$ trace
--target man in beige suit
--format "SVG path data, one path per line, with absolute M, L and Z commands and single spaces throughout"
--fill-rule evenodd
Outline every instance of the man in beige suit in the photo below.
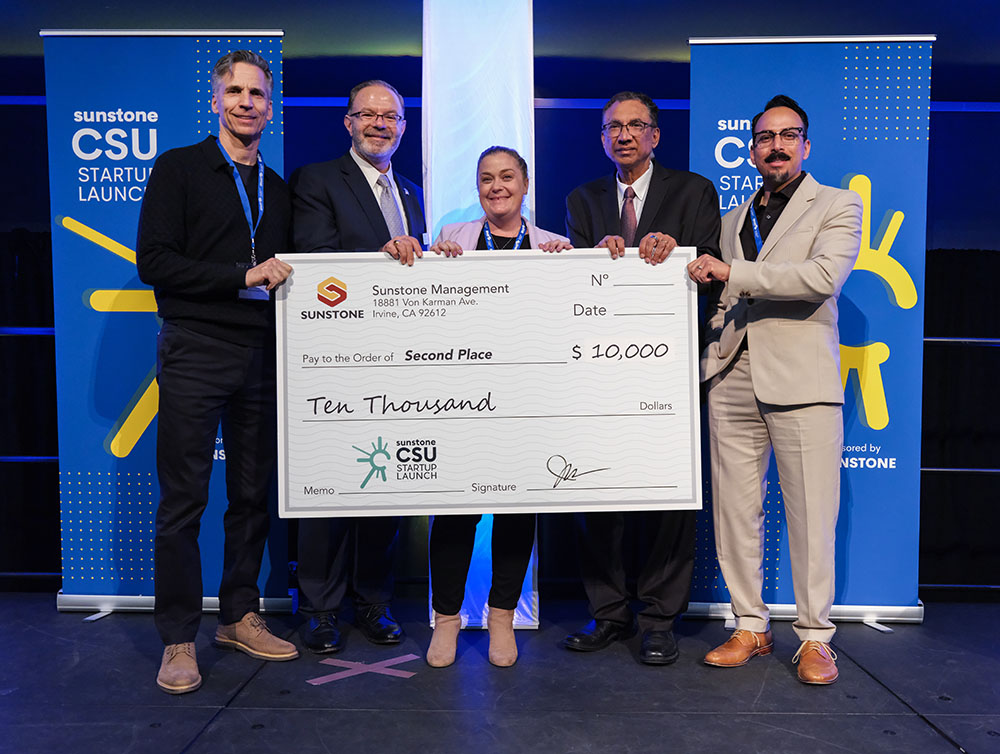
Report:
M 862 201 L 855 193 L 821 185 L 801 168 L 809 153 L 808 116 L 794 100 L 779 94 L 752 121 L 751 159 L 763 178 L 762 188 L 749 200 L 723 217 L 721 237 L 722 260 L 703 254 L 688 265 L 689 276 L 699 283 L 715 282 L 718 289 L 701 364 L 702 379 L 707 381 L 715 532 L 719 563 L 730 592 L 737 628 L 728 641 L 705 655 L 707 665 L 735 668 L 772 651 L 768 609 L 762 599 L 763 499 L 768 465 L 773 448 L 784 497 L 797 616 L 793 627 L 802 644 L 794 657 L 801 682 L 826 685 L 837 680 L 836 657 L 829 645 L 836 628 L 828 619 L 834 596 L 835 533 L 840 497 L 840 463 L 843 433 L 837 299 L 860 250 Z

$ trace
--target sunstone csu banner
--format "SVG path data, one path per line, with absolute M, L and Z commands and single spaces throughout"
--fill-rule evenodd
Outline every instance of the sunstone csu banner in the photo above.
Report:
M 722 214 L 737 207 L 761 186 L 760 176 L 747 159 L 751 119 L 774 94 L 786 94 L 797 100 L 809 115 L 810 156 L 803 165 L 820 183 L 855 190 L 865 203 L 860 256 L 839 300 L 845 435 L 841 474 L 842 496 L 837 532 L 836 617 L 919 619 L 923 613 L 917 598 L 923 305 L 929 105 L 932 36 L 894 37 L 711 39 L 691 39 L 690 169 L 711 179 L 718 190 Z M 765 507 L 768 513 L 764 568 L 765 602 L 787 606 L 794 602 L 778 476 L 772 462 Z M 702 563 L 693 599 L 713 603 L 730 601 L 716 564 Z
M 43 31 L 45 58 L 52 224 L 63 572 L 63 589 L 58 601 L 60 609 L 151 609 L 153 589 L 153 523 L 159 492 L 155 470 L 157 387 L 155 376 L 155 340 L 160 324 L 152 291 L 137 278 L 134 247 L 141 199 L 156 156 L 171 148 L 195 143 L 218 130 L 218 116 L 211 111 L 211 67 L 222 54 L 234 49 L 251 49 L 269 61 L 274 77 L 274 118 L 263 138 L 261 152 L 279 176 L 283 172 L 281 96 L 281 32 L 113 32 Z M 202 520 L 200 539 L 207 606 L 212 607 L 222 572 L 225 453 L 223 439 L 218 437 L 208 508 Z M 286 535 L 280 525 L 272 533 L 260 579 L 270 607 L 287 606 Z

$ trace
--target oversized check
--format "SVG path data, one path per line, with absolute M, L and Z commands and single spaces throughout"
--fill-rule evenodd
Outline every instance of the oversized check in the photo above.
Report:
M 280 515 L 288 517 L 701 508 L 697 315 L 697 294 L 684 269 L 695 250 L 678 247 L 662 265 L 646 265 L 635 253 L 613 261 L 606 250 L 477 252 L 450 259 L 429 254 L 406 268 L 378 253 L 281 254 L 295 271 L 277 293 L 278 405 Z

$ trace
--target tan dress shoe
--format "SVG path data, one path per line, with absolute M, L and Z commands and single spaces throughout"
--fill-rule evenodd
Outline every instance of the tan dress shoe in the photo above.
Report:
M 450 666 L 455 660 L 457 649 L 457 640 L 461 625 L 461 615 L 443 615 L 435 611 L 435 623 L 430 644 L 425 656 L 425 660 L 429 666 L 439 668 Z
M 220 646 L 241 651 L 257 659 L 276 661 L 292 660 L 298 657 L 298 651 L 294 645 L 273 635 L 262 618 L 257 613 L 249 612 L 238 623 L 218 626 L 215 635 L 215 643 Z
M 706 654 L 704 662 L 709 665 L 719 667 L 737 667 L 745 665 L 752 657 L 767 655 L 772 652 L 773 644 L 771 631 L 761 633 L 740 629 L 736 629 L 727 641 Z
M 156 681 L 158 686 L 168 694 L 182 694 L 197 690 L 203 682 L 198 669 L 195 652 L 195 646 L 193 642 L 167 645 L 164 649 L 161 664 Z
M 515 664 L 518 656 L 518 652 L 513 628 L 514 610 L 501 609 L 490 606 L 488 611 L 487 624 L 489 635 L 489 641 L 488 658 L 490 663 L 499 667 L 509 667 Z
M 791 661 L 798 664 L 798 677 L 801 682 L 809 684 L 824 685 L 831 684 L 837 680 L 839 673 L 835 662 L 837 656 L 828 643 L 812 640 L 803 642 Z

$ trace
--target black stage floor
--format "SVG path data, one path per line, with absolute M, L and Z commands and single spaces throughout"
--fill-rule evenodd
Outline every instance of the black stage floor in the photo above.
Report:
M 487 634 L 481 630 L 461 633 L 458 662 L 448 669 L 430 669 L 421 659 L 430 637 L 424 603 L 411 599 L 394 608 L 410 636 L 401 647 L 375 647 L 352 631 L 334 666 L 311 654 L 288 663 L 265 663 L 211 646 L 215 617 L 206 615 L 196 647 L 205 684 L 197 693 L 174 697 L 159 692 L 154 682 L 162 649 L 149 614 L 116 614 L 88 623 L 83 613 L 57 613 L 52 595 L 0 593 L 0 751 L 16 753 L 279 752 L 613 752 L 1000 752 L 1000 604 L 929 604 L 924 625 L 897 625 L 890 635 L 859 624 L 841 624 L 834 646 L 839 655 L 840 680 L 829 688 L 800 685 L 790 660 L 798 644 L 788 622 L 774 624 L 776 653 L 738 669 L 723 670 L 702 665 L 701 656 L 726 635 L 722 622 L 688 619 L 676 629 L 682 656 L 674 666 L 651 668 L 636 662 L 637 639 L 590 655 L 561 650 L 557 642 L 584 621 L 582 602 L 543 602 L 541 630 L 517 631 L 521 657 L 514 668 L 496 669 L 486 662 Z M 278 634 L 293 635 L 295 617 L 271 616 L 269 621 Z M 346 673 L 355 663 L 365 663 L 367 672 Z

